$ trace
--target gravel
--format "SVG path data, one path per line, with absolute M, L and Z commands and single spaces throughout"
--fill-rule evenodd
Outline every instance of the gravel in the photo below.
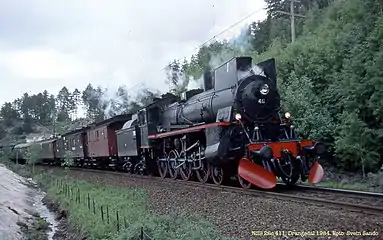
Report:
M 333 231 L 339 231 L 344 233 L 341 239 L 361 239 L 362 237 L 351 236 L 347 231 L 353 231 L 357 234 L 365 232 L 375 232 L 380 236 L 370 236 L 364 239 L 382 239 L 383 216 L 369 215 L 337 209 L 330 209 L 325 206 L 310 205 L 301 203 L 270 199 L 215 190 L 198 187 L 174 185 L 162 182 L 153 182 L 152 180 L 132 178 L 123 178 L 119 176 L 106 174 L 102 176 L 87 172 L 71 171 L 70 176 L 77 179 L 101 183 L 116 187 L 137 188 L 143 188 L 148 191 L 150 204 L 149 210 L 156 214 L 182 213 L 195 214 L 201 216 L 218 227 L 223 235 L 237 237 L 245 239 L 334 239 Z M 278 231 L 284 231 L 285 236 L 258 236 L 267 231 L 274 233 Z M 297 234 L 311 234 L 305 237 L 292 236 L 293 232 Z M 60 169 L 54 169 L 55 173 L 59 174 Z M 252 233 L 259 235 L 252 237 Z M 322 232 L 322 236 L 318 235 Z

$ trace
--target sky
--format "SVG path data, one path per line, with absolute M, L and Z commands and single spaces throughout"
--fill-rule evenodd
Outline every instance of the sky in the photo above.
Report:
M 142 88 L 167 91 L 169 86 L 165 84 L 166 75 L 162 70 L 168 62 L 177 59 L 189 58 L 198 51 L 198 46 L 251 13 L 258 10 L 254 15 L 218 37 L 219 40 L 232 38 L 240 33 L 241 28 L 254 21 L 263 20 L 266 16 L 264 0 L 149 0 L 12 0 L 0 1 L 0 105 L 7 101 L 12 101 L 26 92 L 34 94 L 47 90 L 55 96 L 64 85 L 72 92 L 77 87 L 81 92 L 90 82 L 94 87 L 99 85 L 105 88 L 114 89 L 123 84 L 133 93 Z

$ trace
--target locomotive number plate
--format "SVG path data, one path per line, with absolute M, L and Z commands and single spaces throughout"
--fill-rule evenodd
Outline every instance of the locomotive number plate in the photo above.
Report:
M 266 103 L 266 99 L 259 99 L 258 102 L 260 104 L 265 104 Z

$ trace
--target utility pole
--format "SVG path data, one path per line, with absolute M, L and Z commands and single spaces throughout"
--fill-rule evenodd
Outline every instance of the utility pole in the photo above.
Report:
M 290 0 L 290 5 L 291 21 L 291 28 L 292 38 L 292 42 L 295 42 L 295 25 L 294 10 L 294 0 Z
M 291 30 L 292 42 L 295 42 L 295 17 L 300 17 L 304 18 L 305 16 L 300 14 L 294 13 L 294 3 L 300 3 L 300 1 L 296 0 L 289 0 L 290 2 L 290 12 L 281 11 L 277 11 L 275 12 L 291 16 Z

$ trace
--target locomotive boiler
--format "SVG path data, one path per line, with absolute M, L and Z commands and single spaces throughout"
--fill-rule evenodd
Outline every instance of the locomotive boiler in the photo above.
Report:
M 206 72 L 204 75 L 204 90 L 200 89 L 195 89 L 184 93 L 180 102 L 176 102 L 168 106 L 162 115 L 162 124 L 166 128 L 172 125 L 194 125 L 200 123 L 211 123 L 217 120 L 233 121 L 235 115 L 227 116 L 227 111 L 238 113 L 250 122 L 267 122 L 276 115 L 280 107 L 280 100 L 276 85 L 275 75 L 271 67 L 275 64 L 274 59 L 261 63 L 257 66 L 252 67 L 252 59 L 248 57 L 239 57 L 228 62 L 213 72 Z M 271 76 L 271 78 L 266 77 L 264 70 Z

